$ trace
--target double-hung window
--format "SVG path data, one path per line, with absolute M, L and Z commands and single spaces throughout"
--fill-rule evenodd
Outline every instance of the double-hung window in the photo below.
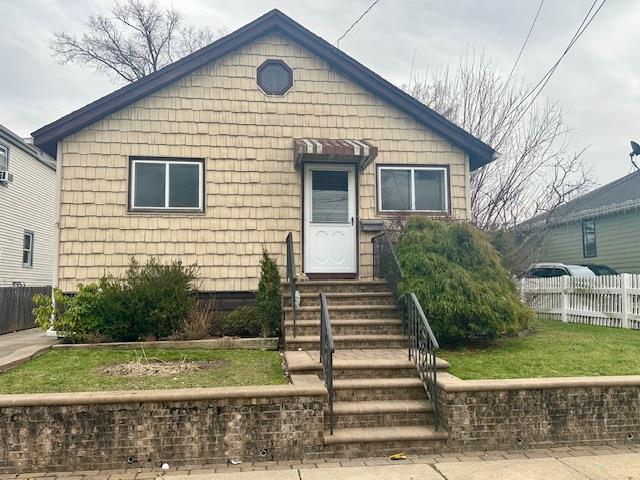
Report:
M 415 167 L 393 166 L 378 166 L 378 211 L 383 212 L 422 212 L 445 213 L 449 212 L 448 176 L 446 167 Z
M 8 147 L 2 144 L 0 144 L 0 171 L 8 171 L 9 157 L 9 151 Z
M 139 210 L 182 211 L 203 211 L 203 187 L 204 183 L 203 161 L 187 159 L 164 159 L 133 158 L 131 162 L 130 201 L 130 209 L 135 211 Z
M 594 218 L 589 220 L 584 220 L 582 223 L 582 232 L 583 254 L 583 258 L 591 258 L 597 256 L 596 241 L 596 228 Z
M 23 267 L 29 268 L 33 267 L 34 241 L 34 233 L 30 231 L 25 231 L 23 237 L 23 244 L 22 263 Z

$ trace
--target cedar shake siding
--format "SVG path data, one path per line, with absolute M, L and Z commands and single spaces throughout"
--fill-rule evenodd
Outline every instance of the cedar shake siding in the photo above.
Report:
M 202 291 L 256 291 L 262 248 L 274 255 L 283 273 L 286 260 L 285 234 L 293 231 L 297 268 L 301 271 L 302 249 L 302 196 L 301 171 L 294 166 L 293 140 L 299 138 L 360 139 L 379 148 L 377 159 L 358 175 L 359 220 L 383 218 L 376 209 L 376 164 L 446 165 L 449 177 L 451 217 L 466 220 L 469 212 L 469 155 L 409 116 L 334 70 L 327 63 L 281 33 L 272 33 L 245 45 L 157 91 L 62 139 L 57 146 L 61 167 L 61 195 L 59 285 L 63 291 L 74 291 L 78 283 L 94 281 L 105 273 L 122 274 L 130 256 L 142 261 L 155 255 L 165 262 L 178 258 L 200 266 Z M 152 157 L 202 159 L 204 163 L 204 206 L 203 213 L 129 212 L 129 164 L 131 157 Z M 294 86 L 282 96 L 265 95 L 256 84 L 256 69 L 268 59 L 282 60 L 293 70 Z M 359 232 L 359 278 L 372 278 L 372 232 Z

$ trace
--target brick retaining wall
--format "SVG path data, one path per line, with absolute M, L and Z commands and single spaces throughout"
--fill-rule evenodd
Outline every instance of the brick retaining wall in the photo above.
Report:
M 200 464 L 225 462 L 229 459 L 251 460 L 300 458 L 322 443 L 323 421 L 323 404 L 326 400 L 326 390 L 317 377 L 297 385 L 203 389 L 73 394 L 0 395 L 0 473 L 32 471 L 113 469 L 126 467 L 129 459 L 142 466 L 148 463 L 156 466 L 162 462 Z
M 538 379 L 463 381 L 443 372 L 439 377 L 438 402 L 444 427 L 449 433 L 447 448 L 454 451 L 475 450 L 505 450 L 574 445 L 592 445 L 633 443 L 640 434 L 640 376 L 618 377 L 593 377 Z

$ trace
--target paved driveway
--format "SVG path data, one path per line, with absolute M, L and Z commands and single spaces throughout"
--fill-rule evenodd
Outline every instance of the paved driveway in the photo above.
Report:
M 0 335 L 0 372 L 17 365 L 41 353 L 59 341 L 54 337 L 48 337 L 45 332 L 38 329 L 30 329 L 18 332 Z
M 48 337 L 42 330 L 34 328 L 17 332 L 0 335 L 0 358 L 14 353 L 18 350 L 28 347 L 32 347 L 53 345 L 58 340 L 54 337 Z

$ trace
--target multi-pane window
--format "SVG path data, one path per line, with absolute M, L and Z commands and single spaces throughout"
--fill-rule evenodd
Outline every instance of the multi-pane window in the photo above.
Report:
M 133 159 L 131 166 L 130 206 L 132 210 L 192 210 L 203 211 L 203 162 L 199 160 L 165 159 Z
M 33 267 L 34 240 L 34 233 L 29 231 L 25 231 L 23 238 L 23 250 L 22 261 L 23 267 Z
M 585 220 L 582 223 L 582 234 L 583 254 L 584 258 L 589 258 L 597 256 L 596 242 L 596 234 L 595 219 Z
M 409 212 L 413 211 L 424 212 L 448 212 L 448 181 L 446 168 L 438 167 L 395 167 L 379 166 L 378 171 L 378 209 L 382 212 Z
M 8 147 L 2 144 L 0 144 L 0 171 L 8 171 L 9 153 Z

